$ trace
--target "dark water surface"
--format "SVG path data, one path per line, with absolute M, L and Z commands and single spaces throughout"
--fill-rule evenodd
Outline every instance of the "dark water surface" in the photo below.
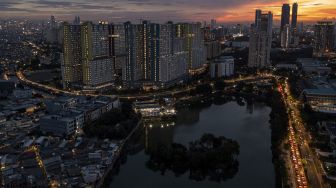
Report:
M 230 102 L 222 105 L 214 105 L 202 109 L 184 110 L 179 112 L 178 119 L 175 125 L 162 125 L 159 123 L 148 124 L 144 131 L 144 138 L 139 141 L 144 146 L 133 154 L 128 156 L 126 164 L 121 165 L 119 174 L 115 175 L 111 183 L 110 187 L 117 188 L 196 188 L 218 188 L 216 187 L 243 188 L 249 187 L 258 188 L 271 188 L 275 187 L 275 179 L 274 168 L 272 163 L 271 142 L 271 132 L 269 124 L 269 115 L 272 109 L 264 105 L 257 103 L 252 106 L 241 106 L 234 102 Z M 239 171 L 233 178 L 219 183 L 208 180 L 200 181 L 190 180 L 188 172 L 181 176 L 176 178 L 172 171 L 168 171 L 163 175 L 159 172 L 154 172 L 146 167 L 146 163 L 150 157 L 145 152 L 158 145 L 162 144 L 181 143 L 187 146 L 189 142 L 200 138 L 205 133 L 211 133 L 217 136 L 224 136 L 236 140 L 240 144 L 239 165 Z

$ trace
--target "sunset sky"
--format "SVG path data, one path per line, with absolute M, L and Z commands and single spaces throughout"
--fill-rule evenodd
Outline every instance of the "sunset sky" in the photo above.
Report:
M 30 18 L 47 19 L 52 13 L 58 19 L 66 20 L 71 19 L 76 15 L 81 16 L 82 19 L 88 19 L 93 20 L 102 19 L 114 21 L 124 21 L 128 20 L 135 21 L 139 19 L 147 19 L 160 22 L 169 20 L 178 21 L 198 21 L 209 20 L 213 17 L 222 23 L 237 22 L 251 22 L 254 18 L 254 13 L 255 9 L 260 9 L 273 12 L 276 20 L 279 19 L 281 12 L 281 6 L 284 2 L 292 4 L 295 0 L 0 0 L 0 18 L 17 17 L 25 17 Z M 336 18 L 336 0 L 297 0 L 299 7 L 299 21 L 314 21 L 326 18 Z

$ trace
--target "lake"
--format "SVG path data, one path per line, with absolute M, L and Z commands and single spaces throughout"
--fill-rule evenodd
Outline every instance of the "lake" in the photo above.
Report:
M 184 188 L 188 187 L 199 188 L 215 188 L 219 187 L 240 188 L 252 187 L 261 188 L 270 188 L 275 187 L 275 176 L 271 150 L 271 132 L 269 123 L 271 108 L 261 103 L 256 103 L 252 105 L 239 105 L 235 102 L 229 102 L 222 105 L 212 105 L 204 108 L 180 110 L 175 125 L 170 124 L 152 123 L 147 123 L 144 129 L 143 138 L 139 140 L 141 147 L 127 157 L 127 162 L 120 166 L 120 170 L 113 178 L 110 187 L 123 188 L 158 188 Z M 219 183 L 208 180 L 200 181 L 190 180 L 188 172 L 181 176 L 176 178 L 172 171 L 168 171 L 163 175 L 159 172 L 154 172 L 146 167 L 146 163 L 150 157 L 145 152 L 161 144 L 181 143 L 187 146 L 189 142 L 200 138 L 205 133 L 211 133 L 217 136 L 224 136 L 237 141 L 240 145 L 239 164 L 239 170 L 233 178 Z

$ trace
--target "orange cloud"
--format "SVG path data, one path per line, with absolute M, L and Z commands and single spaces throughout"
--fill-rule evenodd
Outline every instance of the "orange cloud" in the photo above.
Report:
M 327 18 L 328 19 L 335 19 L 336 15 L 336 5 L 335 0 L 303 0 L 299 1 L 291 0 L 287 0 L 285 1 L 271 2 L 267 2 L 259 1 L 256 3 L 247 3 L 244 5 L 238 7 L 234 7 L 231 9 L 224 9 L 223 14 L 217 17 L 218 22 L 232 22 L 253 21 L 255 15 L 254 13 L 256 9 L 260 9 L 264 11 L 269 11 L 273 12 L 275 22 L 279 20 L 281 15 L 281 7 L 283 3 L 287 3 L 291 4 L 297 1 L 299 5 L 298 16 L 298 20 L 306 22 L 313 22 Z

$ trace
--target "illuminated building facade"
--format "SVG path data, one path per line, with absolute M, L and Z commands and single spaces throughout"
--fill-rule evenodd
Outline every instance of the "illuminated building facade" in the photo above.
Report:
M 81 52 L 80 33 L 81 29 L 79 25 L 70 25 L 66 23 L 63 26 L 63 55 L 61 59 L 61 64 L 63 83 L 63 87 L 66 88 L 76 84 L 81 84 L 83 79 L 82 70 Z
M 114 78 L 118 81 L 122 80 L 123 72 L 124 67 L 126 66 L 127 58 L 126 38 L 126 28 L 124 24 L 111 24 L 109 28 L 109 56 L 112 57 L 113 61 Z
M 335 38 L 335 25 L 330 21 L 319 21 L 315 26 L 315 30 L 314 35 L 315 33 L 314 55 L 317 56 L 323 56 L 334 50 Z
M 183 33 L 186 30 L 182 30 L 179 24 L 174 24 L 171 22 L 164 24 L 149 23 L 148 21 L 144 21 L 140 24 L 132 24 L 128 21 L 125 25 L 126 33 L 126 46 L 128 57 L 126 63 L 126 65 L 123 70 L 123 77 L 124 85 L 130 87 L 141 87 L 146 84 L 152 85 L 158 87 L 164 87 L 175 83 L 184 79 L 187 75 L 188 51 L 188 44 L 187 35 Z
M 181 23 L 183 24 L 178 24 L 176 25 L 177 29 L 177 37 L 181 37 L 184 38 L 183 47 L 186 52 L 187 50 L 188 56 L 188 65 L 189 73 L 197 72 L 197 70 L 203 69 L 206 62 L 206 52 L 204 42 L 204 34 L 202 29 L 201 28 L 201 23 Z
M 187 62 L 188 54 L 183 48 L 183 39 L 177 35 L 176 31 L 176 27 L 173 23 L 169 22 L 170 23 L 160 25 L 160 29 L 159 34 L 160 35 L 159 40 L 160 41 L 158 50 L 160 51 L 159 58 L 159 64 L 155 67 L 158 74 L 157 80 L 160 86 L 164 87 L 171 84 L 184 79 L 187 74 Z
M 290 24 L 290 5 L 288 4 L 283 4 L 282 8 L 281 21 L 281 28 L 279 29 L 283 30 L 285 26 Z
M 64 63 L 71 62 L 72 71 L 78 74 L 78 82 L 81 83 L 84 89 L 99 89 L 103 87 L 110 86 L 119 81 L 125 88 L 137 88 L 146 86 L 161 87 L 169 86 L 184 80 L 188 75 L 188 70 L 197 70 L 204 67 L 206 61 L 204 41 L 204 36 L 199 23 L 193 24 L 186 23 L 180 24 L 174 24 L 170 22 L 163 24 L 150 23 L 149 21 L 144 21 L 139 24 L 133 24 L 129 22 L 122 24 L 109 24 L 102 22 L 98 24 L 87 22 L 80 25 L 72 25 L 66 24 L 70 27 L 77 28 L 77 32 L 70 32 L 74 37 L 73 42 L 76 42 L 75 48 L 69 51 L 67 45 L 64 45 L 64 59 L 69 58 L 73 58 Z M 67 77 L 71 75 L 64 65 L 64 71 L 63 80 L 68 82 Z M 78 62 L 78 66 L 73 67 L 74 57 Z M 71 56 L 78 53 L 76 57 Z
M 83 70 L 83 80 L 84 88 L 91 89 L 95 89 L 99 87 L 108 85 L 112 83 L 113 79 L 113 58 L 110 57 L 109 46 L 109 24 L 102 22 L 98 24 L 92 24 L 91 22 L 87 22 L 81 25 L 81 42 Z

